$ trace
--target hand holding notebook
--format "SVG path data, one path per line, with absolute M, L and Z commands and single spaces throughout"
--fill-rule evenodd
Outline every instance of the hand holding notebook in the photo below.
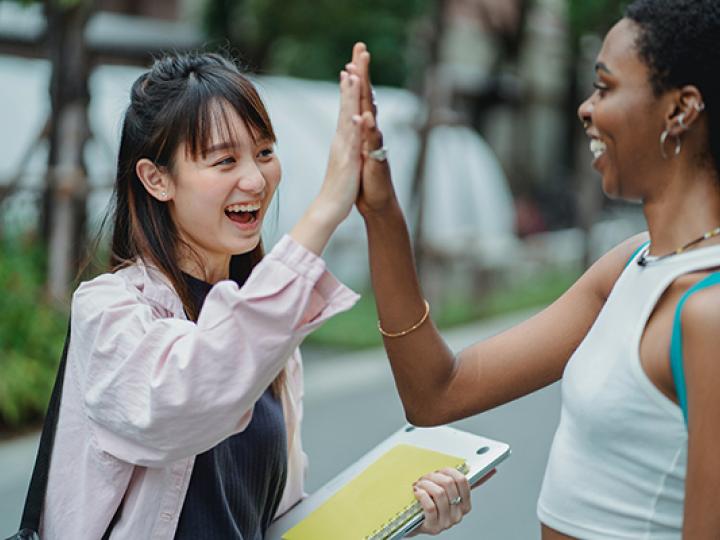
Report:
M 423 520 L 423 512 L 413 493 L 412 484 L 426 473 L 449 467 L 462 471 L 472 484 L 488 474 L 509 452 L 509 447 L 505 444 L 451 428 L 445 427 L 422 429 L 409 426 L 397 432 L 273 524 L 267 535 L 268 540 L 380 540 L 400 538 L 415 528 Z

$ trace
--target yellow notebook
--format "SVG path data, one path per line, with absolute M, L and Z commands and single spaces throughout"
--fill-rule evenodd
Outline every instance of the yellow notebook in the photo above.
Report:
M 467 474 L 467 466 L 462 458 L 402 443 L 385 453 L 314 511 L 282 536 L 283 540 L 335 540 L 341 537 L 348 540 L 383 540 L 422 511 L 413 494 L 412 484 L 424 474 L 446 467 L 453 467 Z

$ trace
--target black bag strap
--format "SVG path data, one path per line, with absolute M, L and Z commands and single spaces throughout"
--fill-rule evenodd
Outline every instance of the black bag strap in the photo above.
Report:
M 39 527 L 47 486 L 50 462 L 59 413 L 68 350 L 70 341 L 71 325 L 69 320 L 67 333 L 59 366 L 44 422 L 32 475 L 29 485 L 19 531 L 6 540 L 39 540 Z M 107 540 L 114 526 L 117 522 L 121 514 L 122 506 L 121 502 L 101 540 Z
M 40 519 L 47 486 L 50 461 L 59 412 L 67 356 L 70 339 L 71 325 L 68 321 L 68 328 L 61 359 L 44 422 L 34 468 L 29 486 L 19 530 L 39 531 Z

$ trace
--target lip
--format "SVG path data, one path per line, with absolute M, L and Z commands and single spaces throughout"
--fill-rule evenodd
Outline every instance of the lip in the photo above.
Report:
M 227 216 L 227 213 L 225 216 L 233 227 L 241 231 L 247 233 L 254 233 L 262 226 L 265 210 L 265 199 L 256 199 L 256 200 L 232 202 L 225 207 L 224 212 L 229 208 L 235 205 L 252 205 L 256 204 L 261 207 L 256 212 L 256 217 L 254 221 L 246 223 L 241 223 L 234 221 Z
M 255 221 L 247 223 L 241 223 L 235 222 L 227 218 L 233 226 L 240 230 L 244 232 L 252 232 L 258 229 L 262 225 L 262 220 L 259 214 Z

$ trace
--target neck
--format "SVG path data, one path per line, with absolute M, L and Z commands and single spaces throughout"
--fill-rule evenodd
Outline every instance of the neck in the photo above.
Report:
M 200 256 L 201 261 L 196 257 L 191 255 L 183 258 L 180 262 L 180 267 L 182 271 L 200 280 L 213 284 L 229 278 L 229 273 L 230 255 L 221 255 L 212 257 L 207 254 Z
M 664 178 L 658 178 L 656 192 L 643 199 L 643 210 L 648 226 L 651 242 L 650 254 L 655 255 L 662 255 L 673 251 L 720 225 L 720 184 L 712 169 L 696 167 L 685 167 L 679 162 L 667 167 Z M 712 238 L 707 244 L 718 240 Z

